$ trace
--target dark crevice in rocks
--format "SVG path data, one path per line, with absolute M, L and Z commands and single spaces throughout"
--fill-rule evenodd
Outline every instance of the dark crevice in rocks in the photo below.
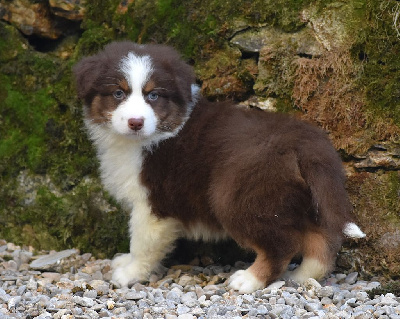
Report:
M 313 57 L 313 55 L 305 53 L 299 53 L 296 55 L 302 58 L 312 59 Z
M 242 57 L 241 57 L 243 60 L 248 59 L 254 59 L 258 64 L 259 56 L 259 52 L 250 52 L 242 50 L 241 49 Z
M 363 51 L 360 51 L 358 55 L 359 60 L 364 62 L 368 62 L 369 58 L 367 53 Z
M 46 53 L 53 51 L 54 51 L 61 42 L 63 38 L 61 36 L 59 39 L 53 40 L 46 38 L 40 37 L 35 35 L 31 35 L 26 37 L 29 43 L 34 49 L 34 50 L 39 52 Z
M 80 28 L 80 22 L 74 21 L 70 21 L 63 18 L 57 18 L 57 24 L 63 31 L 62 35 L 56 39 L 51 39 L 39 36 L 34 34 L 30 35 L 23 35 L 28 41 L 31 46 L 32 46 L 34 50 L 43 53 L 48 53 L 56 50 L 57 48 L 67 36 L 74 35 L 81 36 L 82 32 Z

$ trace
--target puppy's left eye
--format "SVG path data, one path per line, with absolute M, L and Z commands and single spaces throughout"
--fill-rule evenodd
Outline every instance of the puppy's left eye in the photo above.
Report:
M 113 94 L 113 95 L 116 99 L 120 100 L 125 98 L 125 94 L 124 91 L 120 90 L 116 90 Z
M 150 92 L 147 96 L 148 100 L 153 101 L 157 100 L 159 96 L 158 94 L 154 92 Z

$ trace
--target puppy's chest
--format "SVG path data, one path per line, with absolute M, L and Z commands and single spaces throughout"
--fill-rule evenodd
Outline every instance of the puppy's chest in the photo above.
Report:
M 135 206 L 140 202 L 149 206 L 148 199 L 148 189 L 140 182 L 140 176 L 142 168 L 143 159 L 143 155 L 141 147 L 122 145 L 117 144 L 110 147 L 99 154 L 100 162 L 101 175 L 105 188 L 118 200 L 126 203 L 130 205 L 135 202 Z

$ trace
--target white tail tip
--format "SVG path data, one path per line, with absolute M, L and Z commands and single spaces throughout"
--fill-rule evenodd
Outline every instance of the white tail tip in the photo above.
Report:
M 362 238 L 366 237 L 366 234 L 362 232 L 360 228 L 354 223 L 348 223 L 345 225 L 345 229 L 344 227 L 343 232 L 346 237 L 353 238 Z

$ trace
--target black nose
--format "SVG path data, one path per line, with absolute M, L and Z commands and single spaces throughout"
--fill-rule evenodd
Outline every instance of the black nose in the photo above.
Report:
M 128 124 L 129 128 L 135 131 L 138 131 L 142 129 L 144 125 L 144 119 L 142 118 L 131 118 L 128 120 Z

